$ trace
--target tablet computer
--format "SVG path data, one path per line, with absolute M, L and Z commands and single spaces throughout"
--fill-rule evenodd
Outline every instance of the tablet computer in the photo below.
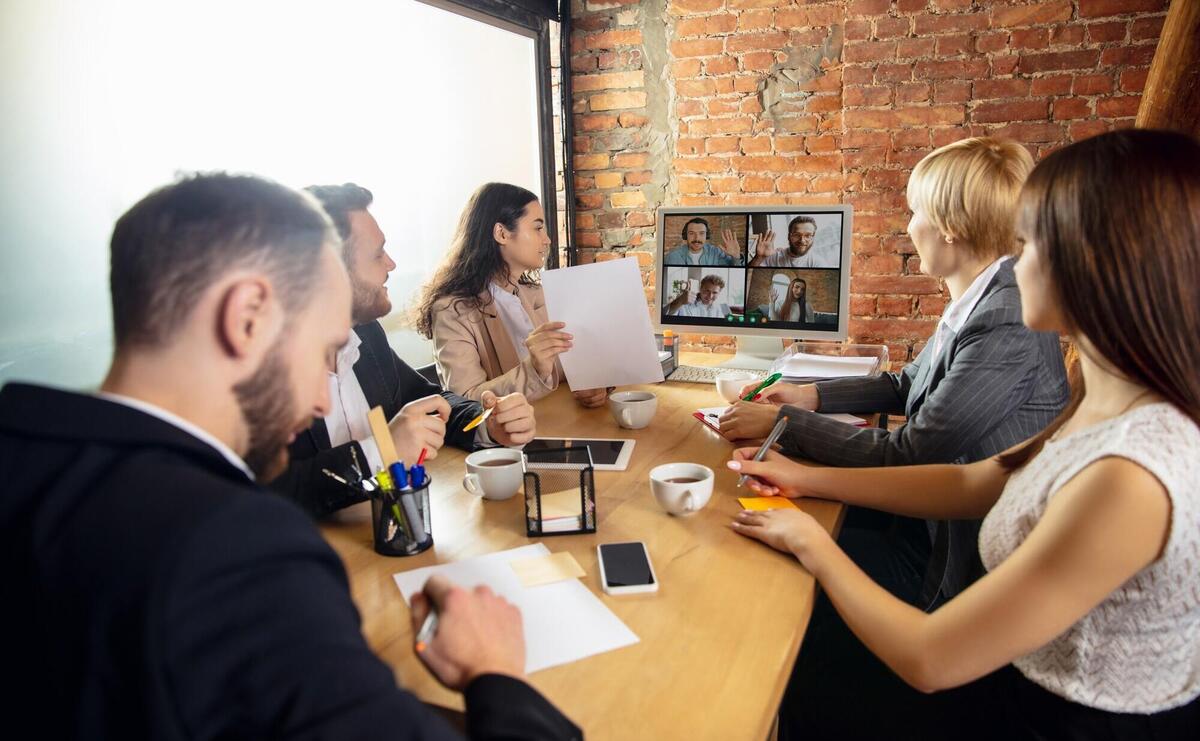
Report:
M 587 447 L 590 452 L 594 470 L 626 471 L 636 440 L 628 439 L 555 438 L 537 437 L 523 448 L 525 452 L 576 447 Z

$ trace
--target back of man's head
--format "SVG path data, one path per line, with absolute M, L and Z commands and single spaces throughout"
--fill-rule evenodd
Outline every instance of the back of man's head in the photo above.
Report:
M 153 191 L 127 211 L 116 223 L 111 240 L 110 283 L 116 348 L 163 346 L 185 322 L 205 291 L 223 275 L 239 268 L 261 270 L 270 278 L 286 314 L 292 314 L 307 302 L 319 276 L 318 259 L 323 245 L 339 243 L 332 222 L 308 195 L 255 176 L 215 173 L 192 175 Z
M 316 198 L 332 220 L 342 241 L 342 253 L 344 261 L 348 264 L 348 248 L 352 230 L 349 215 L 352 211 L 365 210 L 373 203 L 373 195 L 371 191 L 354 183 L 347 183 L 340 185 L 312 185 L 304 189 Z

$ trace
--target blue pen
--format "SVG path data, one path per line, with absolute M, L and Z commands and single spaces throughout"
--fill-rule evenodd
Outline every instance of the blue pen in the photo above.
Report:
M 398 489 L 401 507 L 407 520 L 415 543 L 424 543 L 426 536 L 423 521 L 420 516 L 408 477 L 402 462 L 397 462 L 390 465 L 389 469 Z
M 412 466 L 409 470 L 410 483 L 414 489 L 421 488 L 425 482 L 425 474 L 424 467 L 419 464 Z

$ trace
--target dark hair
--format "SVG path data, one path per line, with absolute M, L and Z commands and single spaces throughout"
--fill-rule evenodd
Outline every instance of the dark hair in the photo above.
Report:
M 492 302 L 487 290 L 490 281 L 498 275 L 507 275 L 508 269 L 494 236 L 494 227 L 498 223 L 510 231 L 516 231 L 518 220 L 524 215 L 529 204 L 538 201 L 537 196 L 528 190 L 514 185 L 493 182 L 481 186 L 470 198 L 464 209 L 446 257 L 424 288 L 414 310 L 414 323 L 418 332 L 428 338 L 432 337 L 434 304 L 444 297 L 452 297 L 456 310 L 462 303 L 471 309 L 480 310 Z M 529 285 L 537 283 L 535 272 L 527 272 L 518 277 L 518 282 Z
M 703 224 L 706 229 L 706 236 L 711 234 L 711 228 L 706 220 L 702 218 L 697 217 L 689 220 L 684 224 L 681 230 L 681 237 L 685 242 L 687 239 L 687 229 L 691 224 L 696 223 Z
M 163 345 L 186 319 L 204 291 L 220 277 L 237 267 L 250 266 L 264 270 L 270 277 L 287 314 L 306 304 L 318 276 L 317 264 L 321 247 L 338 243 L 332 223 L 313 198 L 260 177 L 219 173 L 194 174 L 151 192 L 118 219 L 111 238 L 110 283 L 115 343 L 118 348 L 134 345 Z
M 801 215 L 794 218 L 789 222 L 788 227 L 789 232 L 794 225 L 798 223 L 805 223 L 812 224 L 816 229 L 817 223 L 813 217 L 805 215 Z
M 1034 168 L 1020 196 L 1019 230 L 1035 241 L 1070 333 L 1087 339 L 1103 363 L 1132 381 L 1156 393 L 1200 424 L 1200 305 L 1196 287 L 1200 279 L 1200 142 L 1180 133 L 1131 129 L 1102 134 L 1055 151 Z M 1040 451 L 1045 442 L 1077 409 L 1085 394 L 1080 373 L 1072 371 L 1072 397 L 1066 409 L 1042 433 L 998 460 L 1008 470 L 1019 468 Z
M 349 212 L 367 209 L 373 202 L 373 192 L 354 183 L 345 183 L 341 185 L 316 185 L 308 186 L 304 190 L 312 194 L 320 203 L 333 222 L 341 239 L 343 261 L 349 264 L 348 244 L 351 234 L 351 226 L 349 220 Z
M 807 282 L 803 278 L 793 277 L 789 284 L 785 294 L 784 300 L 780 308 L 780 317 L 786 321 L 790 313 L 790 309 L 796 302 L 792 294 L 792 286 L 797 282 L 802 283 L 804 288 L 800 301 L 800 317 L 799 321 L 804 322 L 806 315 L 805 309 L 807 304 Z M 807 217 L 797 217 L 800 218 L 809 218 Z

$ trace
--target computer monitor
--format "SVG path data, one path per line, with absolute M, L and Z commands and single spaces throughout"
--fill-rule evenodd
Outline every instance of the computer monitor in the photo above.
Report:
M 659 209 L 655 283 L 658 326 L 679 332 L 724 334 L 738 337 L 738 355 L 724 365 L 741 368 L 766 368 L 782 349 L 781 338 L 844 341 L 848 333 L 849 291 L 852 209 L 849 205 L 782 205 L 746 207 L 664 207 Z

